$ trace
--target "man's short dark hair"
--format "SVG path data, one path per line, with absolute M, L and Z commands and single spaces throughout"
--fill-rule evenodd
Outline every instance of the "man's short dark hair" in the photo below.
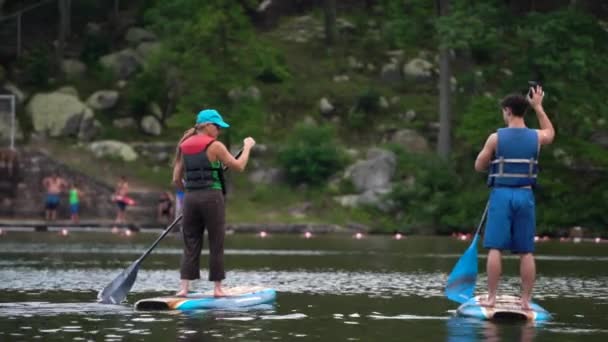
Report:
M 529 105 L 528 101 L 525 96 L 517 94 L 512 94 L 507 96 L 500 102 L 501 108 L 510 108 L 513 115 L 520 117 L 524 117 Z

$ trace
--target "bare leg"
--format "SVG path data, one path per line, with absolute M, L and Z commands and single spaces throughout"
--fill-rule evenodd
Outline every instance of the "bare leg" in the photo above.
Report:
M 486 300 L 481 303 L 481 305 L 493 307 L 495 304 L 496 298 L 499 279 L 500 278 L 502 265 L 501 264 L 501 251 L 496 249 L 491 249 L 488 254 L 487 264 L 488 286 L 488 296 Z
M 51 221 L 55 221 L 56 219 L 56 210 L 51 210 Z
M 532 296 L 532 290 L 534 286 L 535 280 L 535 276 L 536 270 L 534 257 L 532 253 L 528 253 L 520 255 L 520 266 L 521 288 L 521 293 L 522 309 L 529 310 Z
M 190 280 L 185 279 L 181 279 L 180 282 L 180 289 L 176 294 L 176 296 L 185 296 L 188 294 L 189 290 Z
M 221 281 L 217 281 L 215 282 L 214 291 L 214 297 L 223 297 L 227 295 L 223 292 L 223 290 L 221 285 Z
M 47 221 L 51 219 L 51 212 L 48 208 L 46 211 L 45 209 L 45 218 Z

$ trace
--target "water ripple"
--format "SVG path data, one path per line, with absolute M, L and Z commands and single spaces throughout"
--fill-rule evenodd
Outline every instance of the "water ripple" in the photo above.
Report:
M 275 288 L 280 292 L 316 294 L 345 295 L 367 295 L 371 297 L 388 298 L 395 296 L 442 297 L 447 276 L 445 273 L 363 272 L 329 271 L 320 272 L 304 271 L 283 271 L 261 270 L 256 271 L 234 270 L 228 273 L 227 286 L 251 286 L 262 285 Z M 79 292 L 96 292 L 120 273 L 122 269 L 109 270 L 105 269 L 39 269 L 28 267 L 17 267 L 10 269 L 0 269 L 0 290 L 7 290 L 27 292 L 36 292 L 57 290 Z M 593 298 L 598 304 L 608 300 L 608 294 L 605 290 L 608 277 L 583 278 L 565 277 L 551 277 L 545 276 L 538 280 L 535 287 L 535 298 Z M 177 289 L 179 276 L 178 270 L 140 270 L 137 280 L 132 290 L 133 293 L 166 292 L 171 293 Z M 519 279 L 515 277 L 504 277 L 501 281 L 501 290 L 508 294 L 519 287 Z M 200 281 L 194 284 L 202 290 L 209 288 L 209 282 Z M 485 289 L 485 276 L 478 279 L 478 289 Z M 207 272 L 202 270 L 203 275 Z

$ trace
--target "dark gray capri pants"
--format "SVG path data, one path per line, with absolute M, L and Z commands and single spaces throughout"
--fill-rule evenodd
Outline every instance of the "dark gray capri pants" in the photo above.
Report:
M 220 281 L 225 279 L 225 275 L 223 258 L 224 254 L 225 220 L 225 208 L 224 197 L 221 190 L 209 189 L 202 190 L 186 191 L 183 206 L 183 225 L 182 230 L 184 245 L 184 252 L 182 256 L 180 272 L 181 279 L 191 280 L 200 279 L 200 256 L 203 244 L 204 231 L 207 230 L 209 245 L 209 281 Z

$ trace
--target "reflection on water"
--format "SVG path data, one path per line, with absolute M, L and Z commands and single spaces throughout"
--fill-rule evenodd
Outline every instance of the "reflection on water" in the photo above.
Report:
M 140 299 L 174 292 L 178 284 L 179 241 L 165 241 L 143 265 L 127 303 L 120 305 L 102 305 L 94 303 L 97 291 L 130 264 L 148 246 L 146 241 L 106 241 L 96 242 L 60 240 L 56 235 L 32 234 L 28 241 L 9 241 L 11 233 L 0 240 L 0 341 L 42 340 L 47 341 L 81 340 L 110 341 L 295 341 L 300 340 L 345 341 L 567 341 L 584 338 L 586 342 L 605 341 L 608 337 L 608 295 L 607 246 L 593 246 L 583 249 L 562 251 L 562 245 L 540 245 L 539 276 L 534 299 L 554 314 L 555 320 L 543 326 L 514 323 L 495 323 L 452 317 L 457 306 L 443 297 L 443 288 L 449 271 L 466 246 L 448 239 L 412 238 L 399 242 L 386 238 L 370 238 L 363 240 L 329 238 L 305 240 L 295 237 L 265 239 L 231 236 L 231 246 L 227 249 L 228 285 L 264 285 L 278 289 L 277 304 L 231 311 L 154 312 L 133 310 L 131 304 Z M 506 257 L 505 276 L 500 284 L 502 292 L 514 294 L 520 289 L 515 257 Z M 205 280 L 194 284 L 196 290 L 207 290 L 211 286 Z M 481 272 L 477 289 L 485 289 L 485 275 Z
M 542 324 L 530 322 L 502 322 L 482 321 L 468 318 L 452 317 L 446 321 L 447 333 L 447 337 L 446 341 L 453 342 L 469 342 L 480 341 L 495 342 L 502 341 L 525 342 L 529 342 L 533 341 L 539 329 L 543 329 L 547 323 Z

